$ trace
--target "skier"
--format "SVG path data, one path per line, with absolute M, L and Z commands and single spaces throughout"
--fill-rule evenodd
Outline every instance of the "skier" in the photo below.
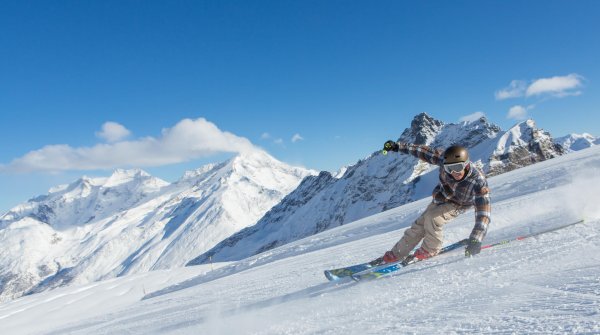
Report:
M 439 184 L 433 189 L 433 200 L 428 206 L 423 214 L 405 232 L 402 238 L 382 257 L 385 263 L 395 262 L 404 260 L 415 246 L 423 239 L 421 246 L 413 254 L 414 258 L 421 260 L 434 256 L 441 250 L 443 242 L 443 226 L 473 205 L 475 206 L 475 224 L 468 240 L 464 256 L 470 256 L 478 254 L 489 224 L 491 210 L 489 190 L 484 173 L 470 162 L 467 149 L 458 145 L 451 146 L 444 151 L 439 149 L 434 150 L 427 146 L 390 141 L 384 143 L 384 151 L 393 151 L 412 155 L 430 164 L 439 166 Z

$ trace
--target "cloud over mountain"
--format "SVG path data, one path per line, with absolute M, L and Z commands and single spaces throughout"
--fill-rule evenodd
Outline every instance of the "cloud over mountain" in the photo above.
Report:
M 0 172 L 15 172 L 19 173 L 42 172 L 55 172 L 73 170 L 84 170 L 111 169 L 121 167 L 141 167 L 160 166 L 184 162 L 222 152 L 241 153 L 256 150 L 254 145 L 247 139 L 222 130 L 212 123 L 203 118 L 193 119 L 184 119 L 171 128 L 164 128 L 159 137 L 145 137 L 127 141 L 119 141 L 124 135 L 129 133 L 125 127 L 115 123 L 104 124 L 102 132 L 97 135 L 113 143 L 103 143 L 88 147 L 73 147 L 67 144 L 57 144 L 47 145 L 38 150 L 34 150 L 14 160 L 8 164 L 0 166 Z

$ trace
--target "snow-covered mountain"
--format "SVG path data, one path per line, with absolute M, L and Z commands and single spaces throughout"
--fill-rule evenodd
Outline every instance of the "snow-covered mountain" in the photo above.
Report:
M 261 151 L 243 154 L 223 163 L 207 165 L 195 171 L 189 171 L 177 182 L 170 184 L 139 170 L 117 170 L 108 178 L 82 178 L 71 184 L 53 188 L 47 195 L 38 197 L 14 208 L 0 218 L 0 281 L 0 299 L 4 300 L 69 284 L 80 284 L 123 275 L 182 266 L 195 256 L 208 250 L 223 239 L 244 228 L 252 225 L 287 194 L 295 189 L 303 178 L 316 172 L 286 165 Z
M 201 264 L 210 261 L 229 261 L 238 260 L 331 228 L 342 225 L 385 210 L 429 196 L 438 179 L 437 167 L 431 166 L 411 156 L 393 153 L 384 156 L 379 151 L 347 168 L 341 178 L 336 178 L 327 172 L 306 178 L 295 191 L 291 193 L 261 219 L 256 225 L 240 231 L 191 261 L 190 265 Z M 422 112 L 413 119 L 410 126 L 400 135 L 400 141 L 443 148 L 458 143 L 470 149 L 471 160 L 475 162 L 490 176 L 496 175 L 564 154 L 563 148 L 554 142 L 549 133 L 537 128 L 533 120 L 523 121 L 505 132 L 484 118 L 471 122 L 453 123 L 447 124 Z
M 169 184 L 161 179 L 153 177 L 140 169 L 128 170 L 118 169 L 109 178 L 90 178 L 85 176 L 70 184 L 57 186 L 49 190 L 48 194 L 35 198 L 28 202 L 17 206 L 0 218 L 0 229 L 11 223 L 28 217 L 57 228 L 81 225 L 113 215 L 113 214 L 136 206 L 157 194 L 161 189 Z
M 405 205 L 285 245 L 237 262 L 196 266 L 144 273 L 40 293 L 0 304 L 0 328 L 3 334 L 91 335 L 98 334 L 239 334 L 243 335 L 324 334 L 600 334 L 600 221 L 600 147 L 593 147 L 490 178 L 489 183 L 494 192 L 493 220 L 483 244 L 511 241 L 485 250 L 475 257 L 465 259 L 463 248 L 413 265 L 388 277 L 373 281 L 356 283 L 351 280 L 327 282 L 322 270 L 366 261 L 375 258 L 393 245 L 427 205 L 429 198 Z M 473 212 L 466 212 L 444 227 L 445 245 L 468 236 L 473 226 Z M 583 218 L 584 223 L 522 240 L 516 237 L 561 227 Z
M 581 134 L 572 134 L 562 137 L 555 139 L 555 143 L 560 144 L 566 150 L 570 152 L 577 151 L 588 148 L 592 146 L 600 144 L 600 138 L 597 138 L 587 133 Z

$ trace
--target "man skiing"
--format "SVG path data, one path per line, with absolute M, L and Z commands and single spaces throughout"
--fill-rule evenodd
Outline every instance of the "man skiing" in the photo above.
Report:
M 404 260 L 415 246 L 423 239 L 421 247 L 414 252 L 413 257 L 422 260 L 434 256 L 441 250 L 443 242 L 443 226 L 473 205 L 475 206 L 475 224 L 468 240 L 465 252 L 466 257 L 477 254 L 481 251 L 481 244 L 490 222 L 491 209 L 489 191 L 484 173 L 470 162 L 467 149 L 461 146 L 455 145 L 451 146 L 444 151 L 440 150 L 434 150 L 427 146 L 390 141 L 384 143 L 384 151 L 400 152 L 406 154 L 410 154 L 430 164 L 439 166 L 439 184 L 433 189 L 433 200 L 428 206 L 423 214 L 405 232 L 403 237 L 382 257 L 385 263 L 395 262 Z

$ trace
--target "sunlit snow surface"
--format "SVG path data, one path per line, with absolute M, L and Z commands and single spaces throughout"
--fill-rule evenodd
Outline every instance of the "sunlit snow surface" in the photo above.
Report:
M 2 334 L 346 334 L 461 333 L 600 333 L 600 147 L 593 147 L 489 179 L 493 200 L 493 220 L 485 243 L 491 243 L 558 226 L 584 218 L 585 223 L 551 233 L 486 250 L 476 257 L 465 259 L 461 250 L 410 267 L 390 277 L 368 282 L 327 282 L 322 272 L 327 268 L 342 266 L 375 258 L 391 247 L 430 200 L 426 199 L 351 223 L 235 263 L 208 265 L 128 276 L 83 286 L 63 288 L 14 300 L 0 305 L 0 329 Z M 472 229 L 474 214 L 470 210 L 445 227 L 445 239 L 448 243 L 467 237 Z

